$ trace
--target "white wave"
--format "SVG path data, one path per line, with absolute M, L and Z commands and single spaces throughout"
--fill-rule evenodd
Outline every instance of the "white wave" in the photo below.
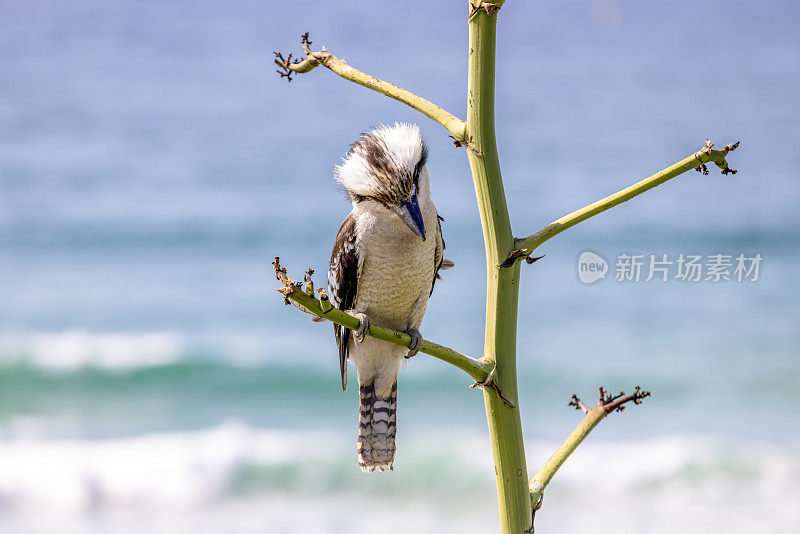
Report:
M 74 329 L 61 332 L 0 332 L 0 365 L 12 363 L 29 363 L 49 370 L 70 371 L 86 366 L 124 370 L 170 364 L 182 360 L 193 353 L 223 359 L 226 364 L 247 367 L 262 364 L 271 358 L 277 358 L 291 350 L 290 342 L 284 343 L 286 338 L 277 332 L 266 331 L 261 335 L 225 332 L 226 333 L 184 335 L 176 332 L 119 332 L 103 333 Z
M 707 438 L 694 436 L 674 436 L 635 441 L 583 443 L 558 472 L 556 480 L 560 491 L 573 491 L 586 486 L 590 480 L 592 489 L 610 497 L 652 491 L 660 492 L 668 489 L 700 491 L 716 491 L 719 484 L 727 487 L 745 485 L 749 492 L 758 493 L 761 497 L 795 493 L 800 498 L 800 458 L 796 450 L 767 443 L 745 443 L 735 446 Z M 538 443 L 534 448 L 538 458 L 543 458 L 545 451 L 553 449 Z
M 243 473 L 255 467 L 260 486 L 248 498 L 258 502 L 253 509 L 273 509 L 272 523 L 289 525 L 306 506 L 318 510 L 334 510 L 333 502 L 369 500 L 372 519 L 388 520 L 399 506 L 422 520 L 443 517 L 441 510 L 471 502 L 469 513 L 475 525 L 491 525 L 495 514 L 491 460 L 486 436 L 470 432 L 418 432 L 401 439 L 395 471 L 385 476 L 365 476 L 357 470 L 352 436 L 325 432 L 293 431 L 254 428 L 241 423 L 232 422 L 196 431 L 162 433 L 115 439 L 47 439 L 36 433 L 0 434 L 0 510 L 34 518 L 43 510 L 73 518 L 121 509 L 129 512 L 203 514 L 239 501 L 234 485 Z M 767 514 L 774 528 L 760 531 L 783 532 L 800 519 L 800 456 L 792 447 L 761 444 L 724 444 L 706 439 L 683 436 L 624 442 L 586 442 L 567 462 L 548 489 L 539 521 L 552 531 L 591 532 L 598 518 L 629 532 L 654 522 L 653 532 L 727 532 L 739 523 L 757 525 L 760 516 Z M 557 445 L 532 441 L 528 450 L 530 467 L 541 464 Z M 339 525 L 349 524 L 346 515 L 338 514 Z
M 167 364 L 178 360 L 186 350 L 186 344 L 179 334 L 167 332 L 125 333 L 95 333 L 82 330 L 70 330 L 56 333 L 24 333 L 0 335 L 0 363 L 29 362 L 41 367 L 56 370 L 70 370 L 86 366 L 93 366 L 114 369 L 125 369 Z
M 298 458 L 319 460 L 337 449 L 335 439 L 310 433 L 297 434 L 283 431 L 256 430 L 242 424 L 233 422 L 200 431 L 151 434 L 128 438 L 100 440 L 48 439 L 25 437 L 0 437 L 0 507 L 15 510 L 45 509 L 66 512 L 82 512 L 105 507 L 141 507 L 166 508 L 196 506 L 223 495 L 241 467 L 252 464 L 265 466 L 296 462 Z
M 537 517 L 537 531 L 590 533 L 598 530 L 599 524 L 603 531 L 702 534 L 740 532 L 795 533 L 800 521 L 800 456 L 796 447 L 762 443 L 724 444 L 710 439 L 681 436 L 617 443 L 584 443 L 564 465 L 545 493 L 544 507 Z

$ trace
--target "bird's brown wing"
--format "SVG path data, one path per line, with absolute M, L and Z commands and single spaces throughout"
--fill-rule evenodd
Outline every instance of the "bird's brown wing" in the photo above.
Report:
M 342 310 L 352 309 L 355 299 L 357 288 L 359 259 L 356 243 L 355 220 L 351 213 L 344 221 L 339 230 L 333 247 L 328 274 L 328 282 L 331 301 L 333 305 Z M 334 323 L 334 332 L 338 348 L 343 391 L 347 388 L 347 363 L 351 331 L 347 328 Z
M 456 264 L 450 260 L 444 258 L 443 253 L 444 255 L 445 244 L 443 238 L 442 227 L 441 222 L 445 219 L 437 214 L 437 232 L 436 237 L 437 243 L 434 258 L 434 274 L 430 294 L 432 294 L 437 279 L 442 279 L 438 272 L 441 270 L 445 270 L 453 267 Z

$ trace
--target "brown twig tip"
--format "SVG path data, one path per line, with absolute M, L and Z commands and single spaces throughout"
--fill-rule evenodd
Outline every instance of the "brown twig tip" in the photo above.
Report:
M 292 53 L 288 54 L 285 59 L 280 52 L 274 52 L 275 56 L 274 62 L 279 68 L 277 71 L 282 78 L 286 77 L 288 81 L 292 81 L 292 74 L 308 72 L 318 65 L 323 64 L 330 56 L 323 45 L 321 52 L 313 52 L 310 47 L 312 43 L 309 37 L 309 31 L 301 35 L 301 45 L 305 54 L 303 59 L 292 61 Z
M 734 174 L 738 173 L 737 169 L 730 168 L 726 160 L 723 159 L 723 161 L 717 164 L 720 168 L 723 175 Z M 726 145 L 725 150 L 726 154 L 735 150 L 739 147 L 741 141 L 736 141 L 736 142 Z
M 288 275 L 286 267 L 281 267 L 280 262 L 280 258 L 276 256 L 272 263 L 274 270 L 277 279 L 283 283 L 282 287 L 275 289 L 284 296 L 284 304 L 289 305 L 291 302 L 288 297 L 290 295 L 295 291 L 300 289 L 301 283 L 293 281 Z
M 606 393 L 602 387 L 599 388 L 599 397 L 598 405 L 601 405 L 606 412 L 610 413 L 614 411 L 623 411 L 626 403 L 632 402 L 632 403 L 637 405 L 642 403 L 643 399 L 651 395 L 650 391 L 642 390 L 640 386 L 636 385 L 632 394 L 625 396 L 624 392 L 620 392 L 618 395 L 612 396 Z
M 286 267 L 281 267 L 280 263 L 280 259 L 277 255 L 272 262 L 276 278 L 282 282 L 286 285 L 289 280 L 287 273 Z
M 581 410 L 585 413 L 589 413 L 590 409 L 586 404 L 581 401 L 579 397 L 575 394 L 573 394 L 571 399 L 566 406 L 574 406 L 577 410 Z
M 308 56 L 309 54 L 310 56 L 311 52 L 310 46 L 312 43 L 309 37 L 310 32 L 306 32 L 301 35 L 301 46 Z
M 280 68 L 275 70 L 281 78 L 286 78 L 288 82 L 292 82 L 292 76 L 295 72 L 291 69 L 291 65 L 299 63 L 299 61 L 292 62 L 292 55 L 290 52 L 285 59 L 281 52 L 274 52 L 275 57 L 273 62 Z
M 314 285 L 312 277 L 314 270 L 310 268 L 305 271 L 304 277 L 304 283 L 305 285 L 304 290 L 307 295 L 314 297 Z

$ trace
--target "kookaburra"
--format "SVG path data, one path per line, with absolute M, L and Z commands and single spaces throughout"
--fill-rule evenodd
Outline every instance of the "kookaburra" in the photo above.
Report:
M 346 388 L 348 359 L 356 366 L 360 395 L 357 449 L 359 465 L 363 471 L 391 471 L 395 452 L 397 377 L 401 362 L 417 353 L 422 340 L 419 330 L 439 270 L 443 265 L 444 245 L 439 217 L 431 197 L 429 174 L 426 165 L 428 150 L 416 125 L 396 123 L 393 127 L 383 126 L 361 136 L 335 171 L 336 179 L 347 191 L 352 202 L 352 210 L 341 226 L 333 247 L 328 276 L 330 295 L 334 305 L 357 316 L 361 321 L 357 333 L 335 324 L 334 331 L 339 351 L 342 387 Z M 410 334 L 412 341 L 410 349 L 366 336 L 371 323 Z M 453 264 L 445 260 L 445 268 Z

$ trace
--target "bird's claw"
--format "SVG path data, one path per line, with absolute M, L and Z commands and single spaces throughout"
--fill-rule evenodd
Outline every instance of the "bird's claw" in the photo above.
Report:
M 354 338 L 358 343 L 362 343 L 369 332 L 370 334 L 370 319 L 366 314 L 362 313 L 355 313 L 354 316 L 359 319 L 359 325 L 358 329 L 354 333 Z
M 411 358 L 417 354 L 421 348 L 423 339 L 418 329 L 414 328 L 409 329 L 405 332 L 411 337 L 411 343 L 409 346 L 409 350 L 405 357 L 407 359 Z

